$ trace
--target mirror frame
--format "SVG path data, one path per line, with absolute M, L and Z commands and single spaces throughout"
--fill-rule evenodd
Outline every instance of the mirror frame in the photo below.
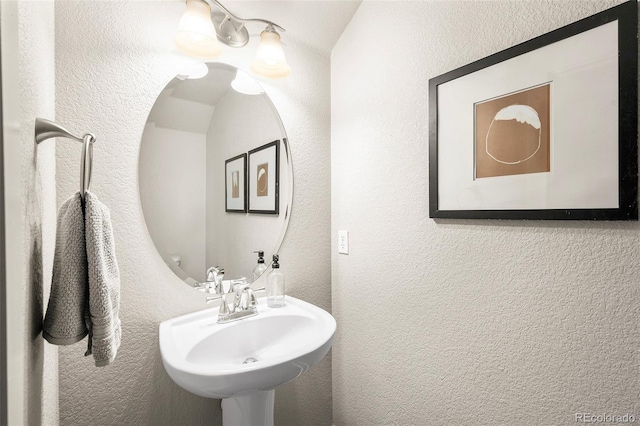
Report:
M 7 424 L 8 420 L 7 399 L 8 392 L 7 385 L 7 353 L 6 330 L 6 283 L 5 234 L 4 169 L 4 152 L 2 96 L 2 72 L 1 49 L 1 39 L 0 41 L 0 175 L 3 179 L 0 183 L 0 424 Z
M 280 163 L 280 173 L 284 172 L 289 174 L 288 185 L 288 194 L 286 198 L 286 206 L 280 213 L 284 218 L 282 228 L 276 240 L 272 250 L 273 254 L 279 254 L 283 242 L 288 230 L 293 205 L 294 179 L 292 156 L 289 140 L 281 115 L 275 106 L 268 92 L 260 82 L 254 78 L 254 80 L 263 90 L 269 107 L 273 113 L 275 118 L 279 120 L 282 131 L 281 144 L 281 152 L 284 152 L 284 157 L 286 164 Z M 140 141 L 138 153 L 138 194 L 140 206 L 144 223 L 150 238 L 158 254 L 170 271 L 186 284 L 199 291 L 200 289 L 188 283 L 187 278 L 196 281 L 186 273 L 182 274 L 178 273 L 183 271 L 176 271 L 164 258 L 156 246 L 148 226 L 142 202 L 142 197 L 140 193 L 140 163 L 144 130 L 148 122 L 152 112 L 160 95 L 171 83 L 175 79 L 181 75 L 185 75 L 185 72 L 180 72 L 166 83 L 158 94 L 145 120 L 142 133 L 140 137 Z M 225 69 L 232 72 L 242 71 L 253 78 L 252 74 L 246 71 L 226 63 L 211 61 L 213 62 L 200 62 L 192 65 L 188 68 L 199 66 L 198 65 L 204 63 L 210 71 L 212 65 L 216 68 Z M 261 276 L 257 278 L 254 282 L 258 282 L 264 280 L 271 267 L 272 259 L 265 259 L 265 263 L 267 267 Z M 282 186 L 280 186 L 280 197 L 282 202 Z

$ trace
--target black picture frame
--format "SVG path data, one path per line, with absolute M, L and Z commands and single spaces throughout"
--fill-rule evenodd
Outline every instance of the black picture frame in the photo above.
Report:
M 507 49 L 429 80 L 429 214 L 431 218 L 474 219 L 589 220 L 638 220 L 638 112 L 637 108 L 638 96 L 638 6 L 636 1 L 632 0 Z M 618 34 L 618 177 L 618 208 L 603 208 L 505 209 L 480 210 L 443 208 L 440 204 L 439 168 L 445 168 L 445 164 L 439 164 L 439 151 L 448 141 L 439 139 L 439 126 L 441 119 L 439 108 L 438 90 L 441 85 L 501 63 L 510 59 L 529 54 L 541 48 L 597 28 L 617 20 Z M 472 139 L 472 152 L 475 171 L 476 159 L 476 148 Z M 475 127 L 475 108 L 473 123 Z M 615 175 L 610 177 L 615 182 Z
M 248 190 L 248 213 L 279 215 L 279 192 L 280 170 L 280 140 L 276 140 L 249 151 L 248 156 L 247 186 Z M 267 191 L 266 200 L 259 200 L 258 189 L 258 168 L 265 164 L 264 161 L 268 161 L 268 165 L 272 167 L 275 166 L 275 175 L 271 181 L 272 186 L 267 182 Z
M 247 154 L 243 153 L 225 161 L 225 211 L 231 213 L 247 213 Z M 232 187 L 232 182 L 229 181 L 229 177 L 235 171 L 239 172 L 237 176 L 239 180 L 237 188 L 238 193 L 234 194 L 234 189 Z M 233 170 L 230 168 L 234 168 L 238 166 L 238 170 Z M 240 207 L 236 204 L 240 202 Z M 239 200 L 234 202 L 236 198 Z M 234 198 L 235 195 L 239 196 Z

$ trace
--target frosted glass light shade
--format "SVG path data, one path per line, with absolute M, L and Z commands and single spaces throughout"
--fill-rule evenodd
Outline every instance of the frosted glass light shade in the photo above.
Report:
M 256 53 L 256 57 L 251 65 L 251 70 L 256 74 L 272 78 L 280 78 L 288 76 L 292 70 L 286 62 L 285 55 L 280 43 L 280 37 L 278 33 L 272 30 L 268 29 L 261 33 L 261 40 Z
M 209 5 L 199 0 L 187 0 L 187 7 L 185 12 L 179 22 L 178 28 L 174 36 L 174 43 L 183 51 L 192 55 L 211 58 L 219 56 L 222 52 L 211 18 L 211 9 Z

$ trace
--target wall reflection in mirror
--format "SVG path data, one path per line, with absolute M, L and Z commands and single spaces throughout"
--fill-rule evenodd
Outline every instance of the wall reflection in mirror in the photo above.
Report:
M 202 64 L 170 81 L 158 97 L 149 115 L 141 141 L 139 165 L 139 190 L 145 220 L 152 239 L 159 253 L 173 272 L 193 287 L 205 281 L 207 268 L 218 266 L 225 270 L 225 280 L 246 277 L 250 280 L 258 258 L 254 251 L 263 250 L 267 263 L 277 251 L 284 237 L 290 216 L 293 180 L 290 150 L 283 125 L 273 104 L 260 85 L 248 75 L 225 63 Z

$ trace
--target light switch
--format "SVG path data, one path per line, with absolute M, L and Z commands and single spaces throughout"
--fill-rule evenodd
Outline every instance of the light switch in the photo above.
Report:
M 341 254 L 349 254 L 349 232 L 345 230 L 339 230 L 338 233 L 338 252 Z

